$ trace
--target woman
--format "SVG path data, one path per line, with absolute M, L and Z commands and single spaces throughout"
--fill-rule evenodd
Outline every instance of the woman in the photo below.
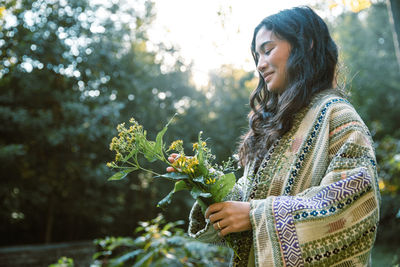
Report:
M 236 266 L 368 266 L 370 262 L 370 253 L 374 242 L 379 215 L 380 196 L 378 189 L 374 149 L 369 131 L 350 103 L 335 90 L 335 74 L 338 56 L 337 49 L 323 20 L 308 7 L 299 7 L 279 12 L 266 18 L 255 28 L 251 48 L 259 75 L 259 84 L 249 99 L 252 110 L 249 115 L 250 129 L 243 138 L 239 148 L 240 163 L 245 167 L 243 177 L 239 180 L 227 201 L 210 205 L 204 217 L 197 202 L 193 207 L 190 216 L 189 235 L 205 242 L 224 242 L 223 236 L 232 233 L 239 256 L 234 256 L 232 263 Z

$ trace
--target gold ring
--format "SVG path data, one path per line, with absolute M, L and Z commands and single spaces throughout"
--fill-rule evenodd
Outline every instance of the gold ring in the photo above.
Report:
M 222 229 L 219 223 L 219 222 L 218 220 L 217 225 L 218 229 L 221 230 Z

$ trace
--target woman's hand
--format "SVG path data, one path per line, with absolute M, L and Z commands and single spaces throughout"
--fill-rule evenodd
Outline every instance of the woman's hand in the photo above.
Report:
M 250 220 L 250 202 L 229 201 L 224 202 L 216 203 L 209 206 L 206 212 L 205 217 L 210 220 L 213 225 L 214 229 L 220 231 L 219 235 L 224 236 L 230 233 L 251 230 L 252 226 Z
M 179 154 L 175 153 L 171 154 L 168 158 L 168 160 L 170 163 L 174 163 L 174 161 L 175 161 L 178 156 L 179 158 Z M 167 167 L 166 170 L 168 172 L 175 172 L 175 169 L 172 167 Z

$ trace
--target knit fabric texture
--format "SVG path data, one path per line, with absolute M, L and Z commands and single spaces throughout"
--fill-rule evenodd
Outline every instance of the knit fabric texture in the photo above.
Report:
M 250 262 L 256 266 L 371 266 L 370 255 L 375 239 L 379 215 L 380 196 L 378 187 L 375 155 L 371 136 L 363 121 L 349 102 L 332 91 L 325 91 L 315 96 L 308 107 L 296 114 L 292 128 L 272 146 L 255 172 L 254 163 L 249 163 L 227 200 L 250 201 L 250 219 L 253 230 L 230 235 L 234 241 L 239 257 L 233 256 L 230 266 L 248 266 Z M 190 214 L 189 235 L 202 241 L 217 244 L 224 244 L 224 240 L 218 237 L 217 233 L 207 220 L 206 222 L 199 206 L 195 203 Z

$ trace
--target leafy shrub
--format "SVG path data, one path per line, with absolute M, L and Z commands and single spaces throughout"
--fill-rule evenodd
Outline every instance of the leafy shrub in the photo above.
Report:
M 136 228 L 135 233 L 141 235 L 137 238 L 125 237 L 107 237 L 103 239 L 98 239 L 94 241 L 99 246 L 99 251 L 93 257 L 95 261 L 92 266 L 125 266 L 127 265 L 136 267 L 151 266 L 228 266 L 231 250 L 226 247 L 222 247 L 203 243 L 188 237 L 179 226 L 185 223 L 181 221 L 166 223 L 162 215 L 158 215 L 155 219 L 147 222 L 140 222 L 140 226 Z
M 58 263 L 50 264 L 49 267 L 74 267 L 74 262 L 72 258 L 65 257 L 61 257 L 57 262 Z

